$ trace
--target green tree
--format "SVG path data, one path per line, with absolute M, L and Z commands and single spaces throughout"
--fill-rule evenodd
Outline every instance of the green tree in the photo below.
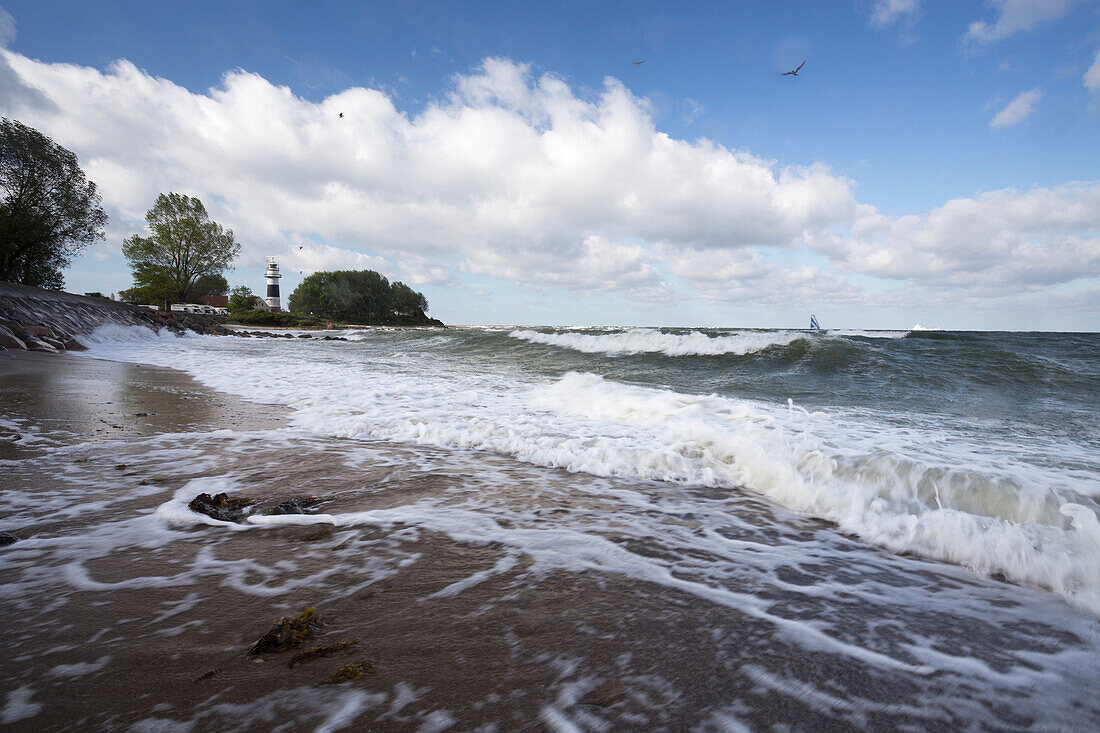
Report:
M 395 315 L 413 318 L 424 318 L 428 307 L 427 300 L 423 294 L 413 290 L 402 282 L 398 281 L 393 283 L 391 287 L 393 299 L 393 311 Z
M 207 274 L 199 277 L 191 287 L 186 295 L 186 302 L 198 302 L 200 298 L 209 295 L 226 295 L 230 292 L 228 282 L 224 276 L 220 274 Z
M 302 316 L 311 315 L 343 322 L 372 325 L 427 322 L 425 312 L 428 306 L 425 297 L 400 282 L 391 284 L 385 277 L 374 271 L 362 270 L 313 273 L 305 278 L 288 299 L 288 308 L 291 313 Z
M 309 275 L 304 279 L 288 298 L 287 307 L 290 312 L 299 315 L 308 315 L 312 314 L 324 317 L 333 317 L 327 314 L 327 308 L 324 302 L 324 294 L 326 290 L 330 273 L 326 272 L 317 272 Z
M 0 206 L 0 279 L 59 290 L 63 285 L 62 269 L 91 242 L 102 238 L 107 218 L 100 205 L 101 199 L 93 182 L 87 180 L 74 154 L 39 132 L 15 120 L 0 117 L 0 186 L 3 196 Z
M 140 277 L 135 274 L 135 280 L 142 284 L 120 292 L 119 297 L 125 302 L 133 304 L 156 304 L 167 311 L 174 299 L 174 285 L 164 273 L 155 272 L 144 272 Z
M 232 290 L 228 300 L 228 309 L 231 314 L 240 314 L 254 309 L 254 295 L 249 287 L 243 285 L 237 287 Z
M 184 302 L 199 278 L 203 276 L 217 275 L 229 268 L 240 251 L 240 245 L 235 241 L 233 233 L 210 219 L 200 199 L 176 193 L 160 194 L 153 207 L 145 214 L 151 236 L 145 237 L 135 235 L 124 241 L 122 252 L 132 267 L 136 287 L 146 287 L 167 281 L 170 285 L 171 301 Z

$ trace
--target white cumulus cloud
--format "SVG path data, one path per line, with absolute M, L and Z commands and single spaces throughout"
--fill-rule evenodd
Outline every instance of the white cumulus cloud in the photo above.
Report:
M 997 113 L 990 122 L 991 127 L 997 129 L 1018 125 L 1028 119 L 1034 111 L 1034 107 L 1041 99 L 1043 95 L 1042 90 L 1038 87 L 1021 93 Z
M 902 20 L 915 18 L 920 12 L 920 0 L 877 0 L 872 9 L 871 19 L 873 24 L 879 27 L 886 27 Z
M 974 21 L 968 28 L 966 38 L 974 42 L 989 43 L 1002 40 L 1020 32 L 1028 31 L 1043 23 L 1062 17 L 1070 8 L 1082 0 L 989 0 L 988 4 L 995 8 L 998 18 L 992 23 L 981 21 Z
M 77 153 L 88 176 L 98 184 L 111 220 L 105 252 L 144 227 L 143 215 L 162 191 L 177 191 L 202 198 L 215 219 L 234 230 L 243 246 L 242 265 L 261 265 L 267 255 L 277 255 L 286 271 L 366 267 L 415 285 L 460 285 L 463 277 L 495 277 L 522 286 L 660 302 L 691 294 L 722 301 L 789 302 L 798 296 L 816 302 L 880 304 L 908 285 L 939 289 L 946 297 L 1003 297 L 1100 275 L 1100 183 L 1085 182 L 1023 192 L 1004 190 L 951 201 L 925 214 L 890 218 L 854 198 L 854 182 L 819 164 L 788 166 L 704 139 L 681 141 L 657 129 L 648 103 L 612 78 L 591 94 L 577 92 L 555 74 L 535 75 L 529 66 L 504 59 L 485 59 L 477 69 L 454 77 L 447 94 L 415 111 L 400 109 L 391 94 L 376 88 L 352 87 L 314 103 L 245 70 L 229 72 L 217 87 L 197 93 L 119 60 L 105 69 L 39 61 L 0 49 L 0 67 L 25 94 L 0 96 L 0 114 L 19 119 Z M 880 278 L 872 299 L 865 278 Z
M 861 208 L 860 214 L 848 233 L 815 233 L 806 244 L 834 260 L 843 270 L 886 279 L 906 281 L 930 288 L 967 290 L 981 289 L 991 295 L 1023 292 L 1100 276 L 1100 183 L 1081 183 L 1022 191 L 1011 189 L 989 192 L 974 198 L 954 199 L 923 215 L 912 215 L 891 219 L 869 206 Z
M 718 247 L 792 245 L 805 229 L 847 221 L 856 207 L 851 183 L 818 164 L 794 168 L 707 141 L 679 141 L 656 129 L 647 103 L 610 77 L 593 98 L 581 97 L 556 75 L 533 76 L 528 66 L 503 59 L 487 59 L 472 73 L 456 76 L 451 93 L 414 115 L 398 110 L 389 94 L 357 86 L 313 104 L 255 74 L 235 70 L 207 93 L 195 93 L 120 60 L 105 70 L 36 61 L 8 51 L 2 53 L 22 82 L 40 89 L 55 106 L 50 110 L 0 101 L 7 114 L 15 114 L 78 153 L 89 177 L 98 182 L 115 225 L 137 226 L 159 191 L 176 190 L 203 198 L 216 218 L 235 229 L 244 246 L 245 265 L 309 239 L 397 262 L 415 257 L 438 259 L 439 266 L 417 265 L 415 279 L 440 283 L 445 260 L 480 272 L 496 261 L 507 278 L 545 285 L 550 271 L 562 287 L 594 287 L 577 262 L 598 266 L 590 242 L 663 241 Z M 610 278 L 621 277 L 624 290 L 637 290 L 637 268 L 625 268 L 599 277 L 599 288 L 614 287 Z M 332 264 L 319 250 L 311 268 Z M 541 268 L 517 268 L 527 257 Z
M 698 249 L 678 247 L 664 247 L 663 252 L 672 274 L 687 281 L 698 295 L 710 300 L 762 305 L 788 306 L 794 300 L 823 303 L 862 303 L 865 298 L 864 290 L 844 278 L 824 271 L 819 267 L 807 265 L 792 266 L 769 261 L 759 251 L 749 248 L 735 249 Z
M 1096 53 L 1092 64 L 1083 76 L 1083 82 L 1085 86 L 1094 97 L 1100 99 L 1100 48 Z

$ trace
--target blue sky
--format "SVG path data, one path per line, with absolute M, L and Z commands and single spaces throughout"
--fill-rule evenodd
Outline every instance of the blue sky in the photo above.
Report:
M 752 3 L 598 3 L 566 11 L 558 3 L 181 3 L 6 2 L 6 72 L 19 92 L 0 99 L 0 113 L 29 123 L 75 151 L 101 189 L 112 223 L 108 238 L 75 261 L 66 281 L 71 290 L 117 290 L 130 284 L 118 246 L 164 187 L 201 196 L 217 220 L 237 231 L 246 252 L 229 279 L 262 290 L 262 257 L 275 253 L 284 264 L 284 297 L 309 270 L 369 266 L 425 292 L 435 316 L 452 323 L 609 323 L 667 325 L 802 326 L 812 309 L 826 325 L 887 328 L 912 326 L 1096 330 L 1100 308 L 1100 7 L 1096 0 L 892 1 Z M 340 105 L 348 106 L 336 166 L 317 154 L 319 120 L 328 126 Z M 224 169 L 196 163 L 254 146 Z M 450 161 L 438 171 L 417 163 L 435 155 Z M 371 175 L 360 174 L 353 161 L 370 159 Z M 798 79 L 779 75 L 806 60 Z

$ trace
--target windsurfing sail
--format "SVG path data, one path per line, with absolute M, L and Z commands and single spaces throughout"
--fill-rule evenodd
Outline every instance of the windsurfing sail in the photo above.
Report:
M 810 330 L 821 330 L 817 320 L 815 315 L 811 313 L 810 324 Z

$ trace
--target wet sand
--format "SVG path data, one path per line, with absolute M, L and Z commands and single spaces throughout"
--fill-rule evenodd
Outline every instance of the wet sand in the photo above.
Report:
M 977 578 L 959 568 L 898 557 L 837 535 L 830 524 L 785 513 L 749 495 L 603 479 L 528 466 L 496 456 L 309 436 L 287 428 L 287 411 L 212 392 L 178 372 L 64 355 L 1 355 L 0 528 L 21 538 L 0 551 L 0 608 L 6 625 L 0 660 L 5 680 L 0 722 L 6 730 L 583 730 L 890 729 L 1029 729 L 1100 723 L 1100 705 L 1087 690 L 1096 673 L 1097 624 L 1044 594 Z M 603 527 L 607 489 L 648 492 L 655 502 L 634 511 L 656 514 L 664 497 L 737 505 L 747 522 L 717 529 L 684 512 L 664 520 L 687 532 L 718 531 L 744 548 L 742 563 L 723 557 L 686 557 L 683 567 L 722 568 L 720 591 L 760 599 L 763 615 L 700 598 L 697 577 L 652 584 L 603 567 L 544 567 L 509 538 L 554 529 L 557 516 Z M 171 524 L 156 514 L 175 497 L 221 488 L 256 499 L 259 514 L 292 497 L 319 497 L 325 514 L 376 513 L 359 524 L 248 527 Z M 249 656 L 247 650 L 279 616 L 292 616 L 312 606 L 325 623 L 300 649 L 358 639 L 348 650 L 289 666 L 294 652 Z M 444 518 L 491 493 L 495 504 L 485 532 L 456 537 Z M 671 550 L 656 538 L 623 532 L 598 531 L 627 557 L 663 559 Z M 343 684 L 320 684 L 340 668 L 371 660 L 375 672 Z M 394 521 L 387 510 L 430 505 L 444 520 Z M 772 549 L 795 559 L 754 568 L 753 559 Z M 806 642 L 786 622 L 821 628 L 823 638 Z M 871 581 L 896 589 L 896 598 L 870 596 Z M 1044 699 L 1065 709 L 1044 715 Z M 1063 657 L 1062 668 L 1043 667 L 1047 659 Z

